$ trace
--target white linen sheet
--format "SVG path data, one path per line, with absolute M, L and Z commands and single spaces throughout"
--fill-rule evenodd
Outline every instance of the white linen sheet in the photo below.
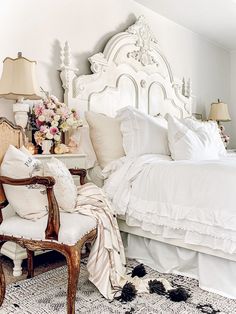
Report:
M 104 186 L 104 190 L 119 215 L 125 215 L 127 224 L 133 226 L 140 226 L 143 230 L 162 235 L 167 238 L 180 238 L 187 244 L 199 245 L 221 250 L 227 253 L 236 253 L 236 159 L 231 157 L 212 161 L 172 161 L 170 157 L 162 155 L 144 155 L 135 159 L 124 157 L 108 165 L 103 171 L 107 179 Z

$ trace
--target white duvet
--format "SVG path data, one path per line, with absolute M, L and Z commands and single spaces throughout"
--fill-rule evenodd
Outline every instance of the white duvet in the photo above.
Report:
M 103 172 L 107 178 L 104 186 L 104 190 L 113 204 L 118 214 L 126 216 L 126 220 L 129 225 L 140 226 L 143 230 L 162 235 L 167 238 L 180 238 L 189 244 L 201 245 L 215 249 L 219 249 L 227 253 L 236 252 L 236 158 L 230 158 L 214 161 L 172 161 L 169 156 L 155 155 L 144 155 L 135 159 L 129 159 L 125 157 L 108 165 Z

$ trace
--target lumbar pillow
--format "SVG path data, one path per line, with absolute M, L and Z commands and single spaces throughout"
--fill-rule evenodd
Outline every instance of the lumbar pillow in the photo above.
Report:
M 105 115 L 100 113 L 96 113 L 91 111 L 89 111 L 84 114 L 89 125 L 90 131 L 90 135 L 93 146 L 100 166 L 103 168 L 110 162 L 116 159 L 118 159 L 124 156 L 124 150 L 122 144 L 122 135 L 120 129 L 120 122 L 116 119 Z
M 51 160 L 44 165 L 44 175 L 46 176 L 50 176 L 54 178 L 56 182 L 54 186 L 54 193 L 57 201 L 60 208 L 61 209 L 65 211 L 71 211 L 75 208 L 77 197 L 77 189 L 72 176 L 71 174 L 63 162 L 53 157 Z
M 168 144 L 167 121 L 162 117 L 152 117 L 132 107 L 125 107 L 118 111 L 117 117 L 121 122 L 121 130 L 123 137 L 123 144 L 124 150 L 127 156 L 132 157 L 136 157 L 145 154 L 157 154 L 170 155 Z
M 168 136 L 169 144 L 171 155 L 174 160 L 214 160 L 220 158 L 220 144 L 217 139 L 217 130 L 213 124 L 199 125 L 197 127 L 198 120 L 195 124 L 194 120 L 190 121 L 190 119 L 179 120 L 169 115 L 168 118 Z
M 9 203 L 19 216 L 23 218 L 35 220 L 42 217 L 48 213 L 48 202 L 46 192 L 46 188 L 41 185 L 17 186 L 8 185 L 4 185 L 4 190 Z M 43 170 L 40 161 L 31 156 L 30 153 L 24 153 L 25 148 L 22 149 L 23 151 L 20 150 L 11 145 L 10 145 L 6 153 L 2 162 L 0 171 L 2 176 L 6 176 L 11 178 L 18 179 L 29 178 L 35 176 L 43 176 Z

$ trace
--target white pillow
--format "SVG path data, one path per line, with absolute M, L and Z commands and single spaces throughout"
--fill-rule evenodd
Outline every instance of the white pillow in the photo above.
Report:
M 103 114 L 90 111 L 85 113 L 85 116 L 90 128 L 90 135 L 93 146 L 100 166 L 103 168 L 110 162 L 123 156 L 124 156 L 124 150 L 122 144 L 122 135 L 120 129 L 120 123 L 117 119 L 109 117 Z
M 224 156 L 226 156 L 227 153 L 224 145 L 220 135 L 220 131 L 218 126 L 216 122 L 214 121 L 199 121 L 191 117 L 181 120 L 187 127 L 196 132 L 199 132 L 199 130 L 204 130 L 210 135 L 212 142 L 213 140 L 215 144 L 214 144 L 217 148 L 218 149 L 219 157 Z
M 174 160 L 212 160 L 219 159 L 220 156 L 218 142 L 217 144 L 216 139 L 213 135 L 214 132 L 211 130 L 212 126 L 210 125 L 202 126 L 198 128 L 195 126 L 193 121 L 179 120 L 169 115 L 168 118 L 168 136 L 169 144 L 171 155 Z M 187 126 L 188 124 L 191 128 Z
M 136 157 L 145 154 L 157 154 L 170 155 L 168 144 L 167 121 L 162 117 L 152 117 L 132 107 L 126 107 L 119 110 L 117 114 L 117 118 L 121 121 L 121 130 L 123 137 L 123 146 L 125 152 L 128 157 Z
M 74 209 L 76 205 L 77 195 L 77 189 L 72 176 L 71 174 L 63 162 L 53 157 L 52 156 L 51 160 L 44 165 L 44 175 L 47 176 L 52 176 L 55 180 L 56 182 L 54 186 L 54 191 L 56 199 L 60 208 L 61 209 L 65 211 L 72 212 Z
M 17 214 L 23 218 L 35 220 L 40 218 L 47 214 L 48 210 L 48 202 L 46 193 L 46 189 L 43 185 L 20 186 L 4 185 L 4 190 L 7 198 L 10 204 Z M 11 145 L 10 145 L 5 155 L 1 165 L 1 175 L 17 179 L 29 178 L 33 176 L 43 176 L 43 171 L 41 163 L 36 159 L 29 154 L 25 153 Z M 23 148 L 21 149 L 24 151 L 27 149 Z

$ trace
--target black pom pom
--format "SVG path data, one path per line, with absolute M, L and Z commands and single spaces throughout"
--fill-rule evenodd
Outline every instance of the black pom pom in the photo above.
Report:
M 132 283 L 128 282 L 123 286 L 123 287 L 121 291 L 121 295 L 115 298 L 116 299 L 122 302 L 129 302 L 133 300 L 136 296 L 137 295 L 137 291 L 135 287 Z
M 138 265 L 132 270 L 131 277 L 135 277 L 136 276 L 140 277 L 144 277 L 147 273 L 143 264 L 139 264 L 141 265 Z
M 157 280 L 150 280 L 148 283 L 149 286 L 149 290 L 150 294 L 155 293 L 157 293 L 159 295 L 164 295 L 166 294 L 166 290 L 162 282 L 161 282 Z
M 179 288 L 173 289 L 172 288 L 169 292 L 169 297 L 172 301 L 177 302 L 186 301 L 189 297 L 190 295 L 189 294 L 184 288 L 180 287 Z

